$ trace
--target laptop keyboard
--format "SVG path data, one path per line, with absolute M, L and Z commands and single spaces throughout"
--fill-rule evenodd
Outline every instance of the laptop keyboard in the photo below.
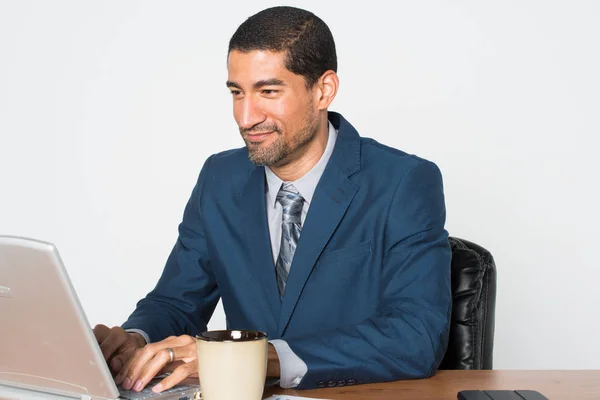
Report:
M 142 391 L 138 392 L 131 390 L 126 390 L 119 386 L 120 399 L 133 400 L 137 400 L 153 398 L 158 397 L 162 395 L 184 391 L 193 388 L 193 386 L 183 385 L 178 385 L 168 390 L 166 390 L 160 393 L 156 393 L 152 392 L 152 387 L 160 382 L 163 378 L 155 378 L 149 382 L 149 383 Z

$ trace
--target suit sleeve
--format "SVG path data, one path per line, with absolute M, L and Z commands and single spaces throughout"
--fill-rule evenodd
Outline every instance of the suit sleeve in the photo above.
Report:
M 204 225 L 201 207 L 202 194 L 206 183 L 211 158 L 209 158 L 202 169 L 196 185 L 185 208 L 183 219 L 179 227 L 179 234 L 176 243 L 169 256 L 162 274 L 155 288 L 143 299 L 138 302 L 136 308 L 122 327 L 126 329 L 138 329 L 144 331 L 153 343 L 169 336 L 182 334 L 195 335 L 204 331 L 219 299 L 219 295 L 215 278 L 211 269 L 204 230 Z
M 397 185 L 389 210 L 385 229 L 383 265 L 380 280 L 380 300 L 376 315 L 358 324 L 340 327 L 334 330 L 306 336 L 285 338 L 291 348 L 309 367 L 298 388 L 305 389 L 336 383 L 363 383 L 422 378 L 433 375 L 442 359 L 447 347 L 451 309 L 450 267 L 451 255 L 445 224 L 445 208 L 441 173 L 434 163 L 422 161 L 408 172 Z

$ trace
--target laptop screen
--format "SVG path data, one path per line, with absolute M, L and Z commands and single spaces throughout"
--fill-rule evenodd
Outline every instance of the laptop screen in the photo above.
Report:
M 2 394 L 2 385 L 76 397 L 86 396 L 113 399 L 118 397 L 118 391 L 58 253 L 52 244 L 24 238 L 0 236 L 0 319 L 0 394 Z

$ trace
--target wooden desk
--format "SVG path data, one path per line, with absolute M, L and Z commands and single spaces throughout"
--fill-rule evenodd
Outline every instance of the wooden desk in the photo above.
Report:
M 272 389 L 265 393 L 265 397 L 275 394 L 286 394 L 307 397 L 331 399 L 363 400 L 367 399 L 392 400 L 408 399 L 413 400 L 456 400 L 458 392 L 462 390 L 503 389 L 517 390 L 521 389 L 536 390 L 543 394 L 551 400 L 600 400 L 600 370 L 586 371 L 515 371 L 492 370 L 494 371 L 440 371 L 433 377 L 428 379 L 341 387 L 304 391 Z

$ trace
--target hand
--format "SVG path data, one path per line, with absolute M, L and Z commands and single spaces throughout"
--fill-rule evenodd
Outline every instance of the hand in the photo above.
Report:
M 115 374 L 119 373 L 122 368 L 134 354 L 136 350 L 142 348 L 146 343 L 144 338 L 139 334 L 126 332 L 118 326 L 110 328 L 104 325 L 96 325 L 93 330 L 95 336 L 99 344 L 103 355 L 112 372 Z
M 197 349 L 196 340 L 188 334 L 176 337 L 172 336 L 159 342 L 148 344 L 142 349 L 136 350 L 134 355 L 121 371 L 115 379 L 116 384 L 122 384 L 123 388 L 127 390 L 141 391 L 155 375 L 167 372 L 173 372 L 151 389 L 157 393 L 171 388 L 190 376 L 197 376 Z M 169 348 L 173 351 L 173 362 L 171 362 Z

